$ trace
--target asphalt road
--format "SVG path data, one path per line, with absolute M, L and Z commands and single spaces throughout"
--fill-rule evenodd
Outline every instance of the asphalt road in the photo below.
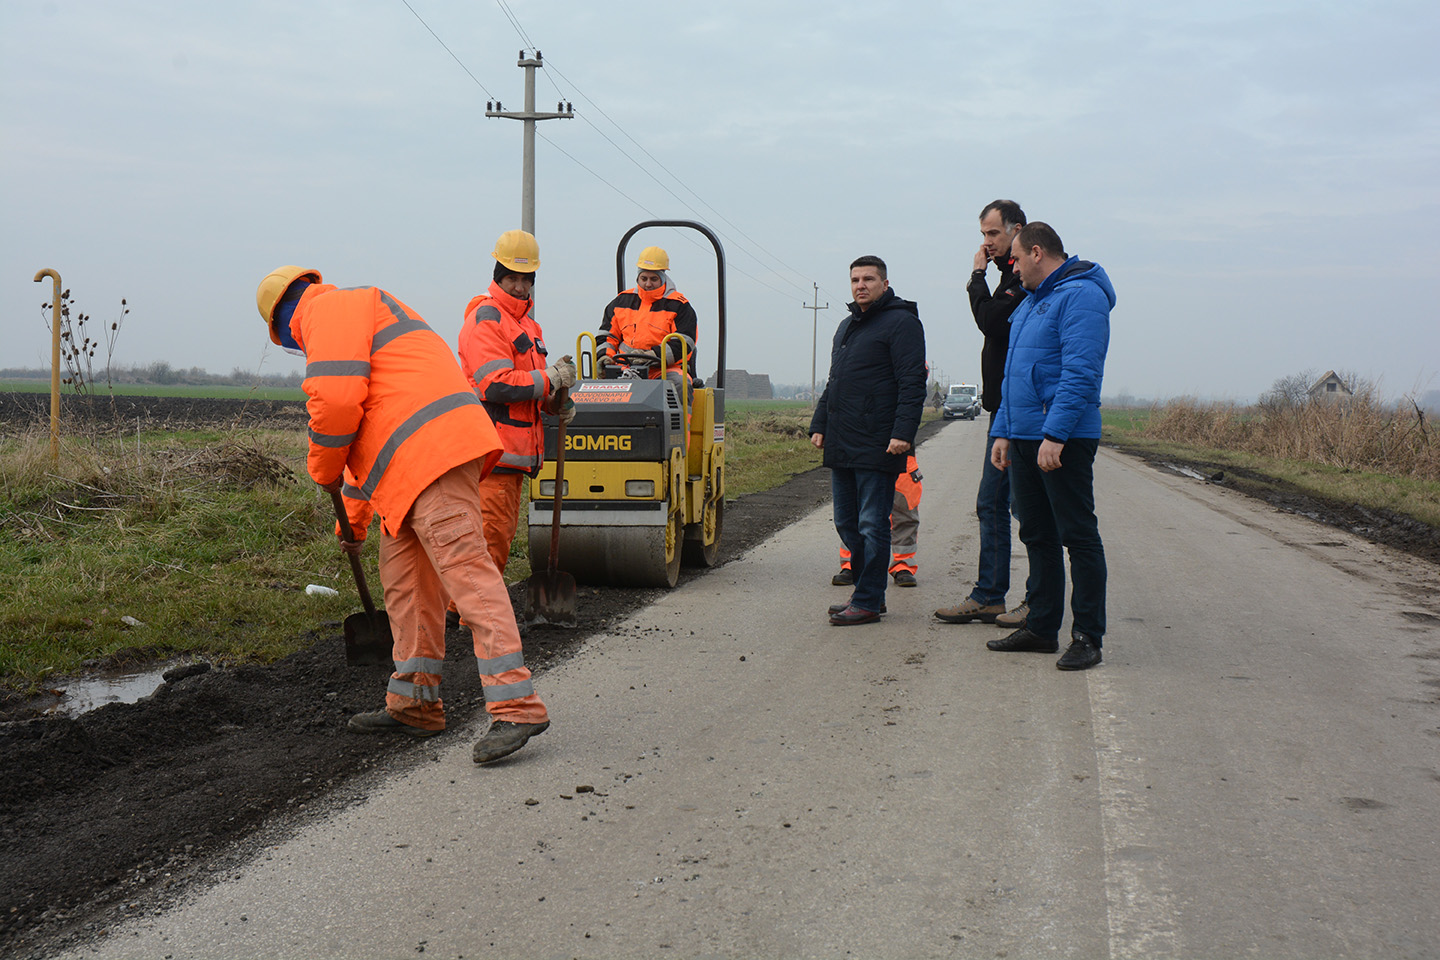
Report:
M 930 611 L 959 599 L 973 573 L 981 423 L 954 422 L 920 450 L 924 480 L 919 589 L 891 590 L 882 624 L 833 629 L 823 613 L 845 590 L 829 586 L 837 544 L 826 510 L 597 637 L 539 683 L 555 725 L 510 761 L 480 769 L 469 761 L 475 729 L 416 745 L 435 759 L 374 788 L 367 800 L 305 826 L 226 880 L 170 911 L 119 927 L 75 956 L 126 957 L 980 957 L 1423 957 L 1440 950 L 1440 571 L 1214 487 L 1101 451 L 1096 494 L 1111 570 L 1105 664 L 1082 674 L 1056 671 L 1053 656 L 988 652 L 996 627 L 937 624 Z

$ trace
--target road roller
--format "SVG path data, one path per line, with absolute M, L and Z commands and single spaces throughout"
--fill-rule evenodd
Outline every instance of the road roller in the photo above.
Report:
M 601 344 L 593 332 L 582 333 L 575 344 L 579 379 L 570 392 L 577 413 L 565 432 L 558 566 L 583 584 L 674 587 L 682 565 L 709 567 L 718 561 L 724 514 L 724 381 L 726 332 L 725 259 L 719 238 L 704 224 L 686 220 L 652 220 L 633 226 L 621 239 L 616 251 L 617 291 L 627 289 L 625 252 L 632 235 L 648 227 L 677 227 L 697 230 L 713 244 L 717 266 L 717 337 L 714 345 L 717 375 L 714 384 L 695 380 L 688 390 L 668 378 L 649 379 L 647 365 L 660 362 L 650 354 L 618 355 L 627 371 L 618 378 L 600 378 Z M 528 521 L 531 569 L 538 569 L 549 560 L 555 490 L 556 420 L 545 417 L 545 466 L 530 480 Z M 692 369 L 689 343 L 673 333 L 661 344 L 660 355 L 671 346 L 685 371 Z

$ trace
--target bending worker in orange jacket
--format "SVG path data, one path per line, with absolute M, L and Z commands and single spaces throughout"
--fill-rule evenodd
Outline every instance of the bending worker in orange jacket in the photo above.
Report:
M 501 234 L 492 253 L 496 263 L 487 293 L 470 300 L 457 344 L 462 367 L 496 430 L 504 449 L 494 469 L 479 483 L 485 539 L 496 567 L 503 575 L 518 524 L 523 478 L 536 475 L 544 461 L 544 431 L 540 412 L 558 412 L 567 424 L 575 417 L 574 402 L 567 402 L 563 410 L 552 410 L 561 389 L 575 385 L 576 369 L 568 356 L 549 362 L 541 328 L 533 317 L 532 291 L 539 264 L 538 242 L 529 232 L 514 230 Z
M 690 356 L 688 371 L 681 368 L 679 351 L 672 339 L 663 358 L 666 377 L 675 381 L 681 388 L 688 386 L 695 374 L 696 314 L 688 300 L 674 288 L 668 276 L 669 258 L 665 250 L 657 246 L 644 248 L 637 262 L 637 285 L 619 294 L 606 306 L 601 327 L 603 357 L 601 363 L 601 376 L 612 377 L 620 374 L 615 359 L 618 354 L 647 352 L 659 359 L 658 349 L 666 334 L 677 333 L 686 338 Z M 655 380 L 661 376 L 660 363 L 650 366 L 648 377 Z M 623 355 L 617 363 L 624 365 Z
M 350 730 L 430 737 L 446 727 L 440 685 L 445 649 L 443 613 L 448 594 L 472 628 L 478 666 L 492 723 L 473 751 L 477 764 L 511 754 L 550 725 L 546 707 L 534 691 L 506 587 L 485 545 L 478 483 L 502 455 L 502 443 L 442 338 L 406 305 L 375 286 L 341 290 L 322 282 L 320 272 L 287 265 L 271 273 L 258 285 L 257 304 L 274 343 L 305 356 L 310 436 L 307 470 L 321 488 L 342 493 L 356 541 L 341 541 L 345 552 L 358 555 L 375 511 L 381 516 L 380 574 L 394 639 L 394 666 L 383 710 L 352 716 Z

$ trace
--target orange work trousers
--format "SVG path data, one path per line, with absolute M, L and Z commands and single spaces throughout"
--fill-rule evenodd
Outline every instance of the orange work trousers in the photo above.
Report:
M 444 613 L 447 599 L 452 599 L 473 636 L 474 650 L 488 710 L 494 718 L 520 723 L 539 723 L 549 719 L 545 706 L 534 689 L 507 589 L 487 545 L 483 526 L 478 461 L 450 469 L 420 493 L 395 536 L 381 532 L 379 568 L 384 588 L 385 605 L 393 633 L 395 668 L 387 688 L 386 709 L 399 720 L 426 729 L 444 729 L 445 723 L 440 688 L 445 651 Z
M 502 578 L 507 568 L 512 542 L 517 530 L 521 496 L 525 475 L 517 473 L 493 471 L 478 484 L 482 515 L 482 526 L 487 548 Z M 459 612 L 453 600 L 447 605 L 447 611 Z M 469 623 L 462 618 L 462 625 Z

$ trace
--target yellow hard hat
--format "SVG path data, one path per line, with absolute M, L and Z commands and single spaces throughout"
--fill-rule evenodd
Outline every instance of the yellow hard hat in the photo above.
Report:
M 658 246 L 649 246 L 642 251 L 636 265 L 640 270 L 657 272 L 669 270 L 669 260 L 668 253 L 662 248 Z
M 273 317 L 276 308 L 288 287 L 298 279 L 307 278 L 314 283 L 322 282 L 321 274 L 317 270 L 290 265 L 275 269 L 261 281 L 257 289 L 256 298 L 259 311 L 267 326 L 272 327 L 271 334 L 272 341 L 279 345 L 280 341 L 273 329 Z
M 491 256 L 510 270 L 519 273 L 535 273 L 540 265 L 538 243 L 534 235 L 522 230 L 509 230 L 499 236 Z

